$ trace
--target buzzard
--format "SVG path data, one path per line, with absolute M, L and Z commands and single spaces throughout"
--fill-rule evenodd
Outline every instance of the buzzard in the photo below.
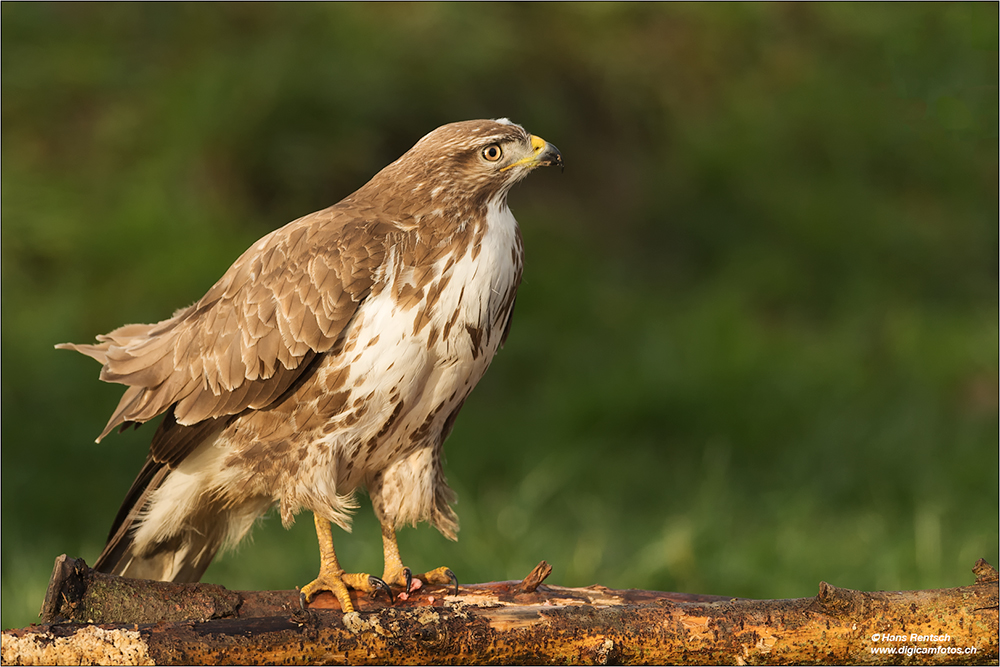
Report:
M 523 263 L 522 236 L 505 200 L 511 187 L 539 166 L 563 165 L 557 148 L 506 119 L 457 122 L 434 129 L 357 191 L 331 207 L 300 218 L 261 238 L 236 261 L 199 301 L 157 324 L 129 324 L 97 338 L 98 344 L 62 344 L 102 363 L 100 379 L 128 386 L 98 441 L 116 428 L 137 425 L 163 414 L 145 463 L 124 499 L 95 569 L 127 577 L 184 582 L 198 581 L 218 550 L 238 543 L 258 517 L 276 505 L 286 528 L 302 508 L 313 512 L 322 562 L 318 577 L 301 589 L 304 603 L 324 589 L 336 595 L 346 613 L 353 610 L 348 588 L 372 593 L 419 586 L 400 559 L 395 533 L 402 526 L 427 520 L 449 539 L 456 539 L 457 518 L 450 505 L 455 499 L 441 468 L 442 447 L 462 406 L 508 334 Z M 355 491 L 366 490 L 381 526 L 384 551 L 383 577 L 344 573 L 334 552 L 331 523 L 349 531 Z M 416 577 L 435 584 L 458 584 L 451 570 L 443 566 Z

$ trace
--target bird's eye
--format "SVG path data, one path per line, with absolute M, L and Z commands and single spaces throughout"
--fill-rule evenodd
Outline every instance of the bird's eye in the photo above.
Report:
M 496 144 L 491 144 L 483 149 L 482 154 L 483 158 L 491 162 L 495 162 L 501 159 L 503 153 L 501 147 Z

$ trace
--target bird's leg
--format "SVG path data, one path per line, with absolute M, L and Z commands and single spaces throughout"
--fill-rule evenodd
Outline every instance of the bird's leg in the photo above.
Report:
M 404 588 L 404 592 L 410 592 L 412 576 L 410 569 L 402 564 L 394 529 L 383 523 L 381 525 L 384 556 L 384 566 L 383 579 L 387 584 L 394 585 Z
M 414 577 L 408 567 L 404 566 L 401 560 L 395 530 L 385 523 L 381 524 L 383 542 L 384 558 L 384 568 L 383 579 L 386 583 L 403 588 L 405 593 L 415 590 L 421 586 L 423 582 L 432 584 L 449 585 L 454 586 L 454 594 L 458 594 L 458 584 L 457 579 L 452 570 L 446 567 L 440 567 Z
M 320 549 L 320 572 L 316 579 L 302 587 L 300 591 L 300 603 L 303 608 L 316 593 L 324 590 L 329 591 L 337 597 L 344 613 L 354 612 L 354 607 L 348 592 L 349 588 L 374 594 L 380 590 L 385 590 L 392 602 L 392 594 L 385 582 L 378 578 L 364 573 L 351 574 L 345 573 L 339 564 L 334 550 L 331 523 L 314 512 L 314 520 Z

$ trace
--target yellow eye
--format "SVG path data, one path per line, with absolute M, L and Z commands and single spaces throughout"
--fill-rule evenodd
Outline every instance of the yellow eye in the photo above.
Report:
M 501 159 L 503 153 L 501 147 L 496 144 L 492 144 L 483 149 L 482 154 L 483 158 L 491 162 L 496 162 Z

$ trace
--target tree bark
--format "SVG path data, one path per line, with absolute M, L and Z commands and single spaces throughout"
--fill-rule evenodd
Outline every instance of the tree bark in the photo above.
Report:
M 975 565 L 976 583 L 959 588 L 900 592 L 859 592 L 821 583 L 817 597 L 785 600 L 755 600 L 635 590 L 612 590 L 599 586 L 567 588 L 542 584 L 551 569 L 544 561 L 522 581 L 462 586 L 457 596 L 445 588 L 426 585 L 403 600 L 356 598 L 357 613 L 343 615 L 334 596 L 322 594 L 305 610 L 300 609 L 297 591 L 239 592 L 208 584 L 174 584 L 124 579 L 91 571 L 82 561 L 63 556 L 58 559 L 42 610 L 43 624 L 3 632 L 2 664 L 255 664 L 259 663 L 416 664 L 522 663 L 641 664 L 998 664 L 998 572 L 982 559 Z

